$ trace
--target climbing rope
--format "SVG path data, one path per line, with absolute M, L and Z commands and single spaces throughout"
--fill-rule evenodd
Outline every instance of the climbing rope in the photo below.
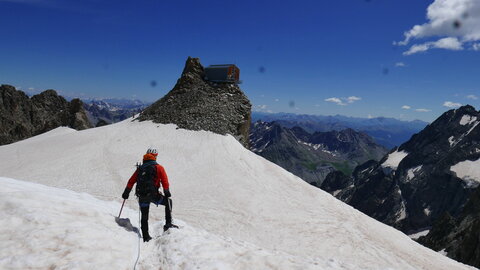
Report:
M 138 243 L 137 256 L 133 269 L 136 270 L 136 268 L 140 255 L 140 244 L 141 244 L 140 240 L 141 236 L 140 238 L 140 231 L 138 234 L 139 238 L 138 236 Z M 141 215 L 140 206 L 139 204 L 138 210 L 139 214 L 138 224 L 139 228 L 141 224 Z

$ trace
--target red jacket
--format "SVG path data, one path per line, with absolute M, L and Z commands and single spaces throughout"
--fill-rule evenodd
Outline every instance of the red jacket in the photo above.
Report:
M 156 171 L 155 176 L 154 183 L 157 188 L 160 188 L 162 185 L 164 190 L 169 188 L 169 184 L 167 175 L 162 165 L 156 164 L 154 167 Z M 137 181 L 138 173 L 138 168 L 133 174 L 128 181 L 127 186 L 130 189 L 132 189 L 134 185 Z

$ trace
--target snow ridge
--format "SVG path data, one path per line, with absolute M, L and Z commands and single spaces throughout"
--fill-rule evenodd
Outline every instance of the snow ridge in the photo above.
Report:
M 118 201 L 104 202 L 89 195 L 38 187 L 30 188 L 1 178 L 0 191 L 12 196 L 0 196 L 1 253 L 10 252 L 8 257 L 17 255 L 14 260 L 0 260 L 1 269 L 28 269 L 32 267 L 70 269 L 130 269 L 136 256 L 137 235 L 120 227 L 113 221 L 120 207 L 120 195 L 137 162 L 149 146 L 156 146 L 159 150 L 158 162 L 166 168 L 171 184 L 174 220 L 184 228 L 168 235 L 151 230 L 156 239 L 143 246 L 140 264 L 143 269 L 157 269 L 168 264 L 168 269 L 213 269 L 217 268 L 238 269 L 406 269 L 471 269 L 414 242 L 404 234 L 365 215 L 243 147 L 234 137 L 215 134 L 211 132 L 177 129 L 176 125 L 165 125 L 128 120 L 99 128 L 73 132 L 54 131 L 16 143 L 0 146 L 0 176 L 22 179 L 91 194 L 98 198 Z M 127 200 L 125 215 L 134 227 L 139 225 L 136 200 Z M 150 219 L 153 229 L 163 224 L 163 209 L 152 207 Z M 200 247 L 212 245 L 187 264 L 188 256 L 195 256 L 192 246 Z M 39 240 L 28 249 L 23 235 L 37 236 Z M 52 266 L 52 261 L 64 258 L 65 267 Z M 62 250 L 54 248 L 60 243 Z M 93 267 L 90 262 L 99 263 Z M 38 221 L 35 225 L 30 219 Z

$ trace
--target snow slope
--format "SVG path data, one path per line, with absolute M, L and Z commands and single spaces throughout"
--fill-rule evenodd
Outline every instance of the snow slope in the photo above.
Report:
M 385 161 L 381 166 L 384 167 L 388 167 L 394 169 L 392 170 L 396 170 L 401 161 L 408 155 L 408 153 L 402 150 L 403 151 L 399 151 L 397 150 L 396 152 L 390 153 Z
M 60 128 L 33 138 L 0 147 L 0 176 L 22 179 L 91 194 L 103 200 L 119 200 L 120 195 L 137 162 L 149 146 L 156 146 L 160 153 L 158 161 L 165 166 L 171 182 L 174 215 L 187 229 L 172 232 L 172 238 L 179 238 L 167 242 L 162 238 L 157 239 L 152 249 L 169 250 L 172 259 L 165 264 L 174 269 L 192 269 L 198 266 L 202 269 L 243 269 L 249 264 L 252 269 L 288 269 L 292 268 L 339 269 L 470 269 L 465 266 L 438 254 L 414 242 L 402 233 L 370 218 L 322 191 L 308 184 L 274 164 L 245 149 L 231 136 L 223 136 L 203 131 L 197 132 L 178 129 L 173 125 L 160 125 L 149 122 L 131 122 L 127 120 L 116 124 L 82 131 Z M 201 259 L 193 257 L 191 264 L 185 265 L 186 256 L 193 256 L 199 253 L 211 257 L 218 267 L 200 263 Z M 210 251 L 203 244 L 197 245 L 194 239 L 201 239 L 200 243 L 211 241 L 225 247 L 226 256 L 222 256 L 221 248 Z M 163 209 L 152 207 L 150 222 L 159 221 L 157 228 L 161 227 Z M 168 247 L 178 240 L 188 244 L 192 237 L 190 251 L 183 248 L 172 251 Z M 140 264 L 148 268 L 158 263 L 154 257 L 144 256 Z M 131 198 L 127 203 L 131 209 L 137 209 L 135 201 Z M 139 217 L 127 210 L 130 221 Z M 231 263 L 234 257 L 243 263 L 237 265 Z
M 7 178 L 0 178 L 2 185 L 2 194 L 9 194 L 0 198 L 0 235 L 2 255 L 0 259 L 0 269 L 133 269 L 138 252 L 138 215 L 136 211 L 124 207 L 123 216 L 137 217 L 130 220 L 126 229 L 117 225 L 114 214 L 121 208 L 119 202 L 108 202 L 96 199 L 90 195 Z M 179 220 L 180 230 L 154 235 L 154 240 L 141 246 L 138 269 L 249 269 L 253 265 L 259 269 L 279 268 L 284 267 L 290 269 L 312 269 L 318 267 L 325 269 L 342 269 L 339 264 L 332 260 L 324 261 L 309 261 L 301 257 L 295 257 L 288 254 L 273 253 L 245 242 L 235 241 L 230 238 L 220 237 L 192 227 Z M 153 226 L 153 231 L 157 232 L 162 231 L 163 224 L 157 221 Z
M 126 265 L 133 265 L 135 248 L 131 245 L 138 238 L 134 232 L 127 233 L 122 227 L 116 226 L 113 213 L 120 208 L 118 203 L 100 201 L 87 194 L 49 187 L 33 183 L 4 178 L 0 178 L 1 185 L 0 212 L 0 269 L 128 269 Z M 132 210 L 125 209 L 130 215 L 135 214 Z M 98 256 L 104 254 L 109 256 Z
M 480 181 L 480 159 L 472 161 L 468 160 L 462 161 L 452 166 L 451 165 L 450 171 L 455 172 L 456 176 L 468 183 L 466 184 L 472 187 L 476 187 L 479 185 Z

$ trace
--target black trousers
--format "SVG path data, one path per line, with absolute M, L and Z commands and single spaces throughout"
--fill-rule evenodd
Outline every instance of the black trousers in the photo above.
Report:
M 171 214 L 172 210 L 172 200 L 160 194 L 159 194 L 154 198 L 139 198 L 139 202 L 141 214 L 141 228 L 143 236 L 149 235 L 149 230 L 148 223 L 150 203 L 153 203 L 157 205 L 165 205 L 165 216 L 166 224 L 172 224 L 172 218 Z

